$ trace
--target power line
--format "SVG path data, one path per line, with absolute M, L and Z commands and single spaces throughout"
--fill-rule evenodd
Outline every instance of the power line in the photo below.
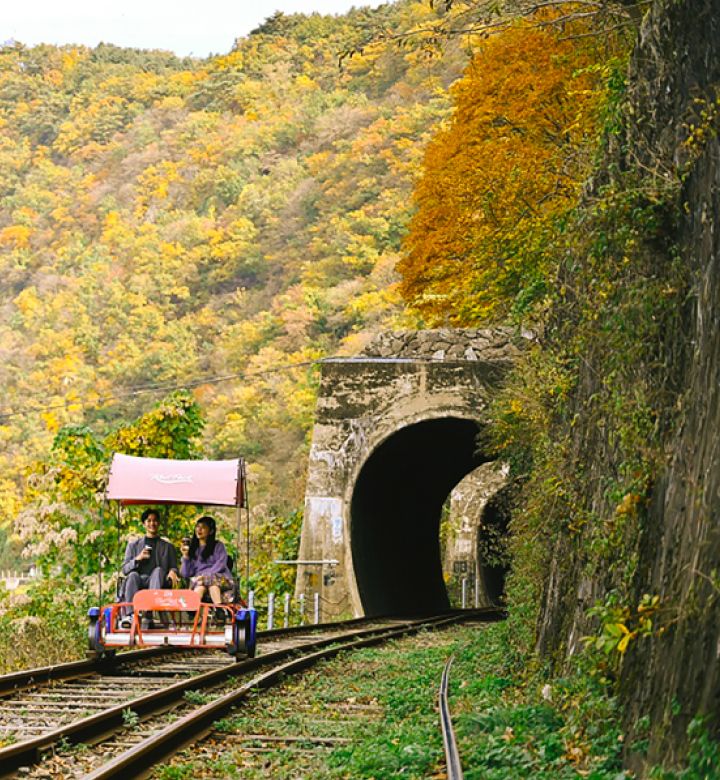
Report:
M 194 388 L 248 377 L 262 376 L 289 370 L 321 364 L 326 361 L 338 359 L 336 356 L 280 365 L 265 369 L 203 378 L 182 383 L 160 383 L 140 385 L 104 395 L 92 403 L 79 401 L 67 400 L 61 403 L 42 406 L 27 407 L 8 412 L 0 413 L 0 423 L 12 418 L 26 416 L 65 408 L 69 406 L 79 404 L 84 410 L 96 408 L 118 401 L 124 398 L 131 398 L 146 394 Z

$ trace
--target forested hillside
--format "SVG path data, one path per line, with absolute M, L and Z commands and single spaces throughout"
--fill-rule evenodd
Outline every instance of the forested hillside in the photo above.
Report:
M 276 15 L 226 55 L 202 61 L 114 48 L 4 46 L 0 51 L 0 340 L 3 395 L 0 423 L 0 556 L 18 555 L 5 544 L 12 524 L 50 576 L 0 617 L 0 640 L 14 635 L 54 659 L 77 652 L 82 631 L 78 616 L 104 541 L 94 518 L 109 453 L 249 458 L 259 570 L 269 579 L 272 546 L 296 544 L 318 357 L 358 351 L 377 329 L 403 326 L 516 324 L 535 335 L 491 412 L 492 430 L 483 444 L 510 466 L 514 503 L 510 531 L 509 619 L 503 654 L 539 714 L 553 707 L 568 736 L 539 758 L 553 775 L 556 760 L 585 777 L 619 777 L 619 763 L 655 777 L 714 778 L 718 760 L 718 585 L 717 329 L 718 0 L 657 0 L 645 3 L 544 3 L 500 19 L 496 2 L 406 2 L 335 18 Z M 507 727 L 494 749 L 532 753 Z M 23 661 L 20 641 L 0 648 L 6 666 Z M 538 681 L 548 695 L 527 693 Z M 431 32 L 406 35 L 422 24 Z
M 23 507 L 25 474 L 34 462 L 45 459 L 55 436 L 67 425 L 85 425 L 99 439 L 145 412 L 174 386 L 191 387 L 206 419 L 200 450 L 208 457 L 248 457 L 257 517 L 291 513 L 301 502 L 308 432 L 314 404 L 315 371 L 307 362 L 339 351 L 352 352 L 378 327 L 404 321 L 394 269 L 409 212 L 408 201 L 424 145 L 450 109 L 446 88 L 459 73 L 467 57 L 456 43 L 439 56 L 387 44 L 339 62 L 339 52 L 358 47 L 380 24 L 401 31 L 435 16 L 427 4 L 407 2 L 339 17 L 277 15 L 223 56 L 205 60 L 178 59 L 168 53 L 125 49 L 7 45 L 0 50 L 0 326 L 2 402 L 0 418 L 0 527 L 7 529 Z

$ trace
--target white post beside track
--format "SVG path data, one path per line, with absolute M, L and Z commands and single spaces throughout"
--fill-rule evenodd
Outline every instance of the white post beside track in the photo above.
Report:
M 317 591 L 314 595 L 314 622 L 316 625 L 320 623 L 320 613 L 319 594 Z
M 300 625 L 305 625 L 305 595 L 303 592 L 299 597 L 299 605 L 300 621 Z
M 290 593 L 286 592 L 284 595 L 284 614 L 283 625 L 286 629 L 289 625 L 290 600 Z
M 467 577 L 463 577 L 462 580 L 462 604 L 461 602 L 462 609 L 467 609 Z
M 267 628 L 268 630 L 272 630 L 273 626 L 274 618 L 274 608 L 275 594 L 271 592 L 268 596 Z

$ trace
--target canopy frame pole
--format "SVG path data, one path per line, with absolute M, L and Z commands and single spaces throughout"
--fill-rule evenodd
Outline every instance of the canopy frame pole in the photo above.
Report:
M 243 488 L 242 477 L 242 458 L 238 462 L 237 491 L 235 494 L 235 548 L 237 551 L 235 555 L 235 570 L 238 575 L 240 574 L 240 527 L 242 523 L 240 515 L 242 503 L 245 499 L 245 492 Z M 238 501 L 238 495 L 241 499 Z
M 98 547 L 98 608 L 103 604 L 103 570 L 108 558 L 105 553 L 107 546 L 106 534 L 107 516 L 109 513 L 109 500 L 107 496 L 109 482 L 112 469 L 112 457 L 107 465 L 105 476 L 105 485 L 100 512 L 100 543 Z M 118 543 L 119 547 L 120 528 L 117 524 Z
M 237 549 L 236 558 L 236 572 L 239 578 L 240 570 L 241 537 L 241 514 L 242 504 L 239 500 L 236 504 L 236 551 Z M 242 467 L 240 463 L 238 465 L 238 473 L 239 489 L 242 489 L 241 484 L 242 486 Z
M 103 550 L 105 535 L 105 530 L 107 509 L 108 507 L 107 500 L 104 496 L 101 507 L 100 516 L 100 525 L 101 529 L 99 550 L 98 555 L 98 606 L 102 606 L 103 600 L 102 596 L 103 590 L 102 574 L 103 566 Z
M 122 505 L 120 501 L 116 501 L 116 507 L 117 515 L 116 519 L 117 539 L 117 549 L 116 553 L 123 555 L 121 544 L 121 533 L 122 511 Z M 118 593 L 118 586 L 116 583 L 116 596 Z M 119 565 L 122 567 L 122 563 Z M 122 568 L 119 570 L 122 572 Z M 123 594 L 124 592 L 124 586 L 123 588 Z
M 241 482 L 242 498 L 238 505 L 238 553 L 240 549 L 241 506 L 245 506 L 246 513 L 245 566 L 245 574 L 248 590 L 250 586 L 250 557 L 251 553 L 250 536 L 250 509 L 247 485 L 247 478 L 246 467 L 244 459 L 240 457 L 239 462 L 239 478 Z

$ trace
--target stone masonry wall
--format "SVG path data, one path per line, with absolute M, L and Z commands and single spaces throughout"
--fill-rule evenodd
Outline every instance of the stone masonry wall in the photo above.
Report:
M 518 340 L 533 338 L 532 332 L 524 331 L 518 335 L 515 330 L 507 328 L 483 329 L 457 329 L 442 328 L 430 330 L 400 331 L 382 332 L 375 337 L 360 354 L 368 357 L 471 361 L 482 360 L 501 360 L 514 358 L 518 351 Z

